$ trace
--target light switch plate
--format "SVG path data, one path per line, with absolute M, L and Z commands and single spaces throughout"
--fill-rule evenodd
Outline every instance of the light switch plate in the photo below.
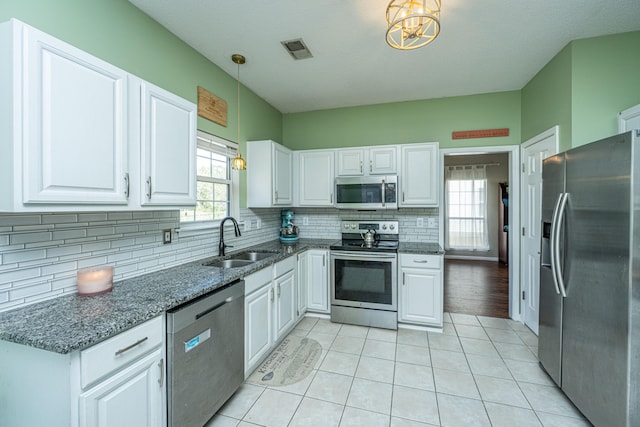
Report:
M 244 232 L 248 232 L 250 230 L 251 226 L 251 221 L 249 220 L 245 220 L 244 222 L 244 226 L 243 230 Z
M 421 228 L 424 227 L 424 222 L 423 218 L 417 218 L 416 221 L 416 226 Z
M 431 217 L 427 219 L 427 227 L 430 228 L 436 228 L 436 218 Z
M 172 240 L 172 234 L 171 229 L 166 229 L 168 230 L 163 230 L 163 244 L 170 244 Z
M 261 227 L 261 220 L 259 217 L 256 221 L 256 229 L 260 229 Z

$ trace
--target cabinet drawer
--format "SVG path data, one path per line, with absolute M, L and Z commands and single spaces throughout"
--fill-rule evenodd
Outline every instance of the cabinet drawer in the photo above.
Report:
M 297 259 L 293 256 L 290 257 L 275 264 L 275 268 L 274 277 L 276 278 L 291 270 L 295 269 L 297 264 Z
M 400 267 L 427 268 L 440 269 L 442 265 L 442 256 L 438 255 L 409 254 L 408 254 L 400 254 Z
M 272 280 L 272 266 L 269 266 L 256 272 L 249 275 L 244 278 L 245 282 L 245 295 L 249 295 L 256 290 L 260 288 L 266 284 L 270 284 Z
M 81 384 L 83 388 L 114 371 L 118 370 L 162 344 L 163 340 L 163 316 L 159 316 L 80 352 L 81 378 Z

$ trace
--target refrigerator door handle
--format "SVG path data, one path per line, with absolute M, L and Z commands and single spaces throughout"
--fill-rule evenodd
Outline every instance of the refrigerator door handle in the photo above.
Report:
M 556 249 L 555 251 L 556 246 L 555 242 L 557 237 L 557 231 L 556 233 L 558 218 L 558 213 L 559 207 L 563 197 L 564 193 L 560 193 L 557 199 L 553 210 L 551 226 L 550 237 L 550 262 L 553 280 L 557 294 L 560 295 L 560 288 L 558 282 L 556 267 Z
M 556 224 L 555 241 L 553 242 L 554 248 L 553 250 L 554 254 L 553 262 L 555 265 L 557 284 L 559 286 L 560 292 L 563 298 L 567 298 L 566 289 L 563 279 L 563 275 L 560 257 L 559 255 L 560 251 L 560 232 L 564 219 L 567 201 L 568 199 L 569 193 L 562 193 L 562 198 L 560 202 Z

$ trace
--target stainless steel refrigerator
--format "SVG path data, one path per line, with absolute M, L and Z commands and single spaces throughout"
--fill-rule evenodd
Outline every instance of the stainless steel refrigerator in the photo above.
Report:
M 596 426 L 640 426 L 640 131 L 636 130 L 594 142 L 545 159 L 543 164 L 542 223 L 539 318 L 539 359 L 542 366 L 580 411 Z

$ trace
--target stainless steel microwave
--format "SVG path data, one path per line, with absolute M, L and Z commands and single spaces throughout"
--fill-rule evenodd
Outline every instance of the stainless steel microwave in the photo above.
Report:
M 335 182 L 336 208 L 343 209 L 379 210 L 384 209 L 397 209 L 397 175 L 388 175 L 384 176 L 341 177 L 336 177 Z

